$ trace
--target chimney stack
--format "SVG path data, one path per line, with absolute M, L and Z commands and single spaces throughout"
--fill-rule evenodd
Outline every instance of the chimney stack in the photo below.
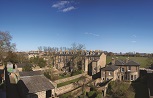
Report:
M 112 65 L 116 64 L 115 63 L 115 60 L 112 56 Z
M 126 58 L 126 63 L 128 63 L 129 59 L 129 57 Z

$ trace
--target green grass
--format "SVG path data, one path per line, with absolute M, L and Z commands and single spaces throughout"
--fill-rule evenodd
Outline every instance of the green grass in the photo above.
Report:
M 139 63 L 140 63 L 140 67 L 142 68 L 143 67 L 147 67 L 147 57 L 129 57 L 130 60 L 133 60 Z M 107 56 L 107 57 L 106 63 L 109 64 L 107 63 L 111 62 L 112 56 Z M 116 56 L 119 58 L 117 59 L 126 60 L 127 57 L 120 56 Z M 115 55 L 114 58 L 116 58 Z
M 59 79 L 61 79 L 71 77 L 71 75 L 70 74 L 64 75 L 65 74 L 61 74 L 59 75 Z
M 80 78 L 76 78 L 78 79 L 71 80 L 63 83 L 57 84 L 57 87 L 65 86 L 66 85 L 76 82 L 80 80 Z

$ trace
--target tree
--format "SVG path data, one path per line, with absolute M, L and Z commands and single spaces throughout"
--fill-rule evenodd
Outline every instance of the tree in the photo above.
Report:
M 54 74 L 53 67 L 51 65 L 49 70 L 44 72 L 44 76 L 49 79 L 53 81 L 58 79 L 58 76 Z
M 30 61 L 35 67 L 38 66 L 41 68 L 46 66 L 46 61 L 42 58 L 36 57 L 32 57 L 34 58 L 30 58 Z
M 29 60 L 27 55 L 25 54 L 27 53 L 21 52 L 17 52 L 16 55 L 17 53 L 17 57 L 18 63 L 29 63 Z
M 5 62 L 18 63 L 17 54 L 11 51 L 9 51 L 7 57 L 5 58 Z
M 110 98 L 134 98 L 135 93 L 134 92 L 133 88 L 132 87 L 129 83 L 127 83 L 120 81 L 111 81 L 113 82 L 109 83 L 107 92 L 110 96 Z
M 23 71 L 32 71 L 32 65 L 28 63 L 23 67 Z
M 148 59 L 147 57 L 147 67 L 153 66 L 153 57 L 149 57 Z
M 73 71 L 77 70 L 79 67 L 81 61 L 83 57 L 83 55 L 81 54 L 85 48 L 86 47 L 82 44 L 79 44 L 73 43 L 71 49 L 71 50 L 74 54 L 73 53 L 72 59 L 73 65 L 72 63 L 73 69 Z
M 9 54 L 6 54 L 10 51 L 14 51 L 16 46 L 14 43 L 11 43 L 12 37 L 9 32 L 4 32 L 0 31 L 0 60 L 4 60 L 4 58 Z
M 49 47 L 43 46 L 45 47 L 39 46 L 38 49 L 40 51 L 44 51 L 46 53 L 47 65 L 54 65 L 54 60 L 55 54 L 59 49 L 60 48 L 54 47 Z
M 109 56 L 114 56 L 114 53 L 112 52 L 110 52 L 106 55 Z

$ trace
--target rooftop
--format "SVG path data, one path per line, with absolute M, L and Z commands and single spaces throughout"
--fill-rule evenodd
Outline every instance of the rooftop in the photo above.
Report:
M 109 71 L 114 71 L 118 69 L 120 67 L 113 65 L 108 65 L 104 68 L 102 68 L 102 70 Z
M 50 90 L 55 88 L 52 84 L 46 77 L 42 75 L 37 75 L 39 76 L 33 76 L 25 77 L 21 77 L 21 79 L 26 86 L 28 90 L 28 93 L 34 93 L 44 91 Z
M 27 71 L 23 72 L 19 72 L 20 77 L 29 76 L 30 76 L 43 75 L 43 72 L 41 71 L 31 71 L 25 72 Z

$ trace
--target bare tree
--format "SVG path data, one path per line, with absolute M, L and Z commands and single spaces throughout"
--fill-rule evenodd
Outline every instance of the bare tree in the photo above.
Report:
M 14 51 L 16 46 L 14 43 L 11 43 L 12 37 L 9 32 L 4 32 L 0 31 L 0 60 L 4 60 L 2 59 L 7 56 L 8 51 Z
M 74 70 L 77 70 L 79 65 L 79 64 L 83 58 L 84 56 L 83 57 L 82 53 L 85 48 L 86 47 L 82 44 L 79 44 L 73 43 L 71 48 L 74 53 L 72 59 L 73 65 L 72 65 Z M 81 64 L 81 66 L 82 66 L 82 65 Z

